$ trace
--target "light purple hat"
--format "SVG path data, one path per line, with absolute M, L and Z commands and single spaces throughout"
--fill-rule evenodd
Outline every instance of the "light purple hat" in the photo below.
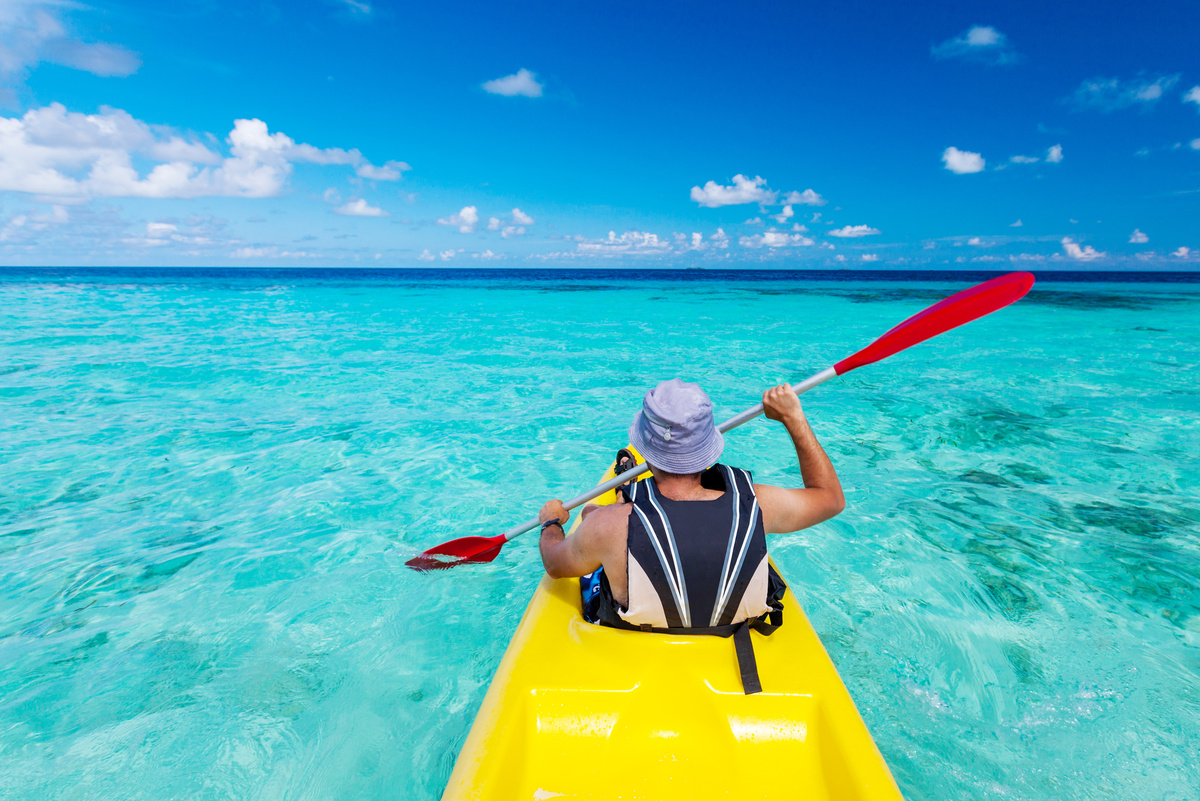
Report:
M 662 382 L 644 395 L 642 410 L 636 413 L 629 431 L 629 437 L 632 444 L 650 464 L 667 472 L 686 474 L 700 472 L 715 463 L 723 450 L 723 437 L 715 426 L 711 400 L 698 384 L 684 382 L 677 378 Z

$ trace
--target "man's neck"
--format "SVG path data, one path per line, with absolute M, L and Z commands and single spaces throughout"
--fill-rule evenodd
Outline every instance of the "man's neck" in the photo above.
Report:
M 693 500 L 709 494 L 702 486 L 699 475 L 680 475 L 674 474 L 662 475 L 653 471 L 655 483 L 659 491 L 666 497 L 672 500 Z

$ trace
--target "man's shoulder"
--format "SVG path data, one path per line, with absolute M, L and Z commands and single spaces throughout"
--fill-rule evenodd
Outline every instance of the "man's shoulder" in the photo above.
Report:
M 595 537 L 602 538 L 624 536 L 627 530 L 627 522 L 631 506 L 630 504 L 609 504 L 597 507 L 587 516 L 587 522 Z

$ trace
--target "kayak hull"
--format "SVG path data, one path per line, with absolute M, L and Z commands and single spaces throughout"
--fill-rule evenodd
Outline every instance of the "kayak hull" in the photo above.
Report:
M 444 799 L 665 798 L 708 798 L 901 799 L 899 790 L 828 655 L 791 591 L 784 598 L 784 625 L 770 637 L 752 634 L 763 693 L 744 695 L 732 640 L 714 637 L 649 634 L 596 626 L 582 619 L 579 580 L 543 577 L 497 670 L 445 790 Z

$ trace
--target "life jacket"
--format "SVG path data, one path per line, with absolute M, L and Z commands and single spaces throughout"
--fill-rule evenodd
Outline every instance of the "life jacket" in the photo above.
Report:
M 662 495 L 652 477 L 621 489 L 632 508 L 628 524 L 627 567 L 629 606 L 618 604 L 602 569 L 594 579 L 581 581 L 585 618 L 594 623 L 645 632 L 732 637 L 746 694 L 762 691 L 749 634 L 751 629 L 770 636 L 782 623 L 782 599 L 787 586 L 768 561 L 763 522 L 749 471 L 718 464 L 701 474 L 702 487 L 725 490 L 722 497 L 708 501 L 674 501 Z

